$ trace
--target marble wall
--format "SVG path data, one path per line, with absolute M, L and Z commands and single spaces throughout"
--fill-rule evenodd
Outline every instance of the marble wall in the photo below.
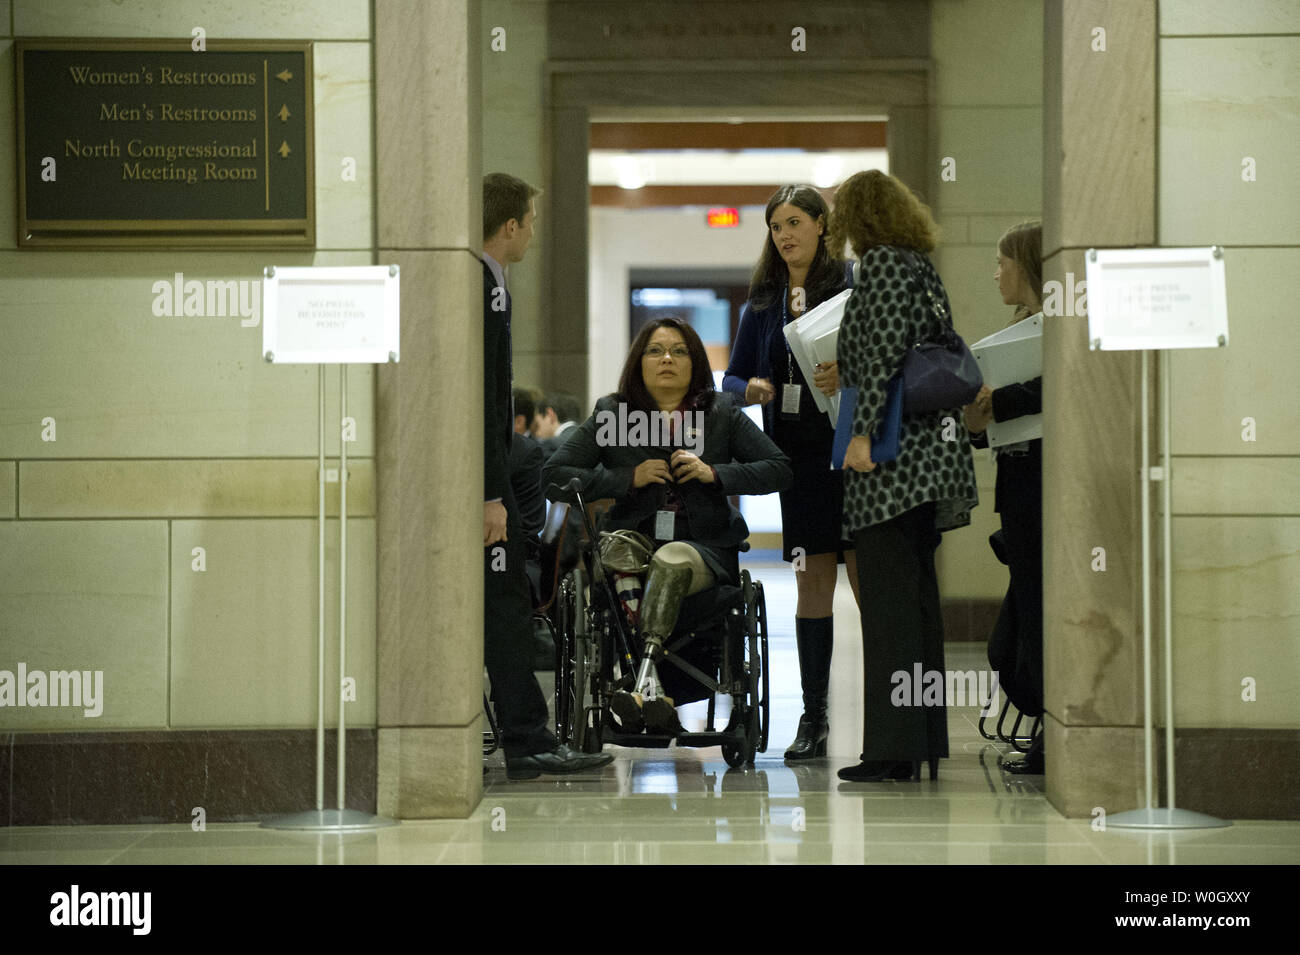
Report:
M 0 13 L 0 187 L 10 200 L 0 204 L 0 615 L 0 668 L 103 670 L 105 700 L 98 718 L 68 708 L 0 709 L 0 730 L 56 730 L 304 728 L 315 725 L 317 374 L 312 366 L 267 366 L 260 358 L 261 329 L 234 318 L 156 317 L 152 284 L 183 272 L 186 279 L 259 280 L 264 265 L 354 265 L 374 262 L 370 4 L 361 0 L 270 0 L 255 7 L 187 0 L 160 5 L 142 0 L 13 0 Z M 18 251 L 15 234 L 13 37 L 188 37 L 196 25 L 211 39 L 280 38 L 313 41 L 317 247 L 314 252 Z M 349 703 L 349 726 L 376 726 L 375 630 L 374 375 L 368 366 L 349 373 L 349 414 L 357 420 L 356 441 L 349 444 L 349 674 L 357 682 L 356 703 Z M 328 579 L 338 576 L 338 521 L 332 520 L 326 553 Z M 329 409 L 338 415 L 337 375 L 330 372 Z M 337 627 L 337 599 L 327 601 L 327 626 Z M 342 176 L 344 159 L 355 160 L 355 181 Z
M 1300 7 L 1286 0 L 1251 0 L 1227 5 L 1204 0 L 1165 0 L 1160 4 L 1159 57 L 1158 245 L 1167 246 L 1225 246 L 1230 338 L 1228 348 L 1171 354 L 1173 473 L 1175 720 L 1180 727 L 1300 728 L 1300 702 L 1291 690 L 1300 680 L 1300 426 L 1295 384 L 1300 358 L 1300 338 L 1294 332 L 1294 276 L 1300 269 L 1300 180 L 1295 173 L 1296 142 L 1300 142 Z
M 550 340 L 543 329 L 545 263 L 553 251 L 548 242 L 551 201 L 546 160 L 544 83 L 547 52 L 547 3 L 524 0 L 485 0 L 481 3 L 482 63 L 482 172 L 508 172 L 544 190 L 536 202 L 537 230 L 525 260 L 510 267 L 514 376 L 516 383 L 542 387 L 557 387 L 557 381 L 547 379 L 547 353 L 565 350 L 564 343 Z
M 931 52 L 933 71 L 931 122 L 933 131 L 929 181 L 908 184 L 930 204 L 943 231 L 934 259 L 950 297 L 956 329 L 971 343 L 1005 326 L 1014 310 L 1002 304 L 993 275 L 996 265 L 996 240 L 1009 226 L 1042 216 L 1042 4 L 1033 0 L 931 0 Z M 946 599 L 1000 600 L 1006 589 L 1009 574 L 993 555 L 986 540 L 1001 525 L 993 509 L 995 470 L 989 450 L 976 450 L 975 456 L 980 502 L 968 527 L 947 533 L 937 555 L 941 592 Z

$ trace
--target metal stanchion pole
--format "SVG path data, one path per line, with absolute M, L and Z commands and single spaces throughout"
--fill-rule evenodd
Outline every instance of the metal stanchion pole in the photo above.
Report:
M 1144 715 L 1145 808 L 1149 811 L 1155 809 L 1154 782 L 1153 672 L 1151 637 L 1151 607 L 1150 486 L 1151 476 L 1149 454 L 1150 435 L 1149 430 L 1149 377 L 1150 353 L 1143 351 L 1140 356 L 1141 368 L 1141 472 L 1142 572 Z
M 325 654 L 326 528 L 325 486 L 326 482 L 325 457 L 326 377 L 324 363 L 318 366 L 318 619 L 318 664 L 317 687 L 318 708 L 316 743 L 316 793 L 315 808 L 318 813 L 324 810 L 324 754 L 325 732 L 324 728 L 325 712 L 324 702 L 325 686 Z
M 346 673 L 347 515 L 347 489 L 348 481 L 346 441 L 347 421 L 347 364 L 340 364 L 340 423 L 339 428 L 340 450 L 340 510 L 339 595 L 339 652 L 338 719 L 337 802 L 339 813 L 346 811 L 345 796 L 346 757 L 345 718 L 346 707 L 342 688 Z
M 326 405 L 324 365 L 319 366 L 318 537 L 318 703 L 316 789 L 316 809 L 264 820 L 261 825 L 269 829 L 311 831 L 364 831 L 396 825 L 397 821 L 356 810 L 347 810 L 345 803 L 346 759 L 345 737 L 346 727 L 342 682 L 346 674 L 347 455 L 345 433 L 347 414 L 347 385 L 346 364 L 340 364 L 340 417 L 338 431 L 340 442 L 340 465 L 339 640 L 339 679 L 335 690 L 339 708 L 337 781 L 337 809 L 324 810 L 324 698 L 326 682 L 325 659 L 325 412 Z
M 1160 351 L 1159 357 L 1161 436 L 1161 458 L 1163 471 L 1162 494 L 1162 529 L 1163 565 L 1162 570 L 1165 691 L 1165 765 L 1167 788 L 1166 804 L 1172 812 L 1176 812 L 1175 789 L 1175 740 L 1172 629 L 1172 566 L 1171 525 L 1172 495 L 1172 465 L 1170 431 L 1171 403 L 1169 351 Z
M 1170 371 L 1167 351 L 1161 350 L 1159 354 L 1161 438 L 1161 467 L 1155 475 L 1149 466 L 1148 379 L 1149 352 L 1142 352 L 1142 502 L 1144 713 L 1144 740 L 1147 807 L 1111 815 L 1107 821 L 1108 828 L 1162 830 L 1217 828 L 1230 826 L 1231 822 L 1199 812 L 1177 809 L 1175 802 L 1175 771 L 1173 706 L 1171 488 L 1172 484 L 1170 430 L 1171 404 Z M 1162 596 L 1164 643 L 1165 763 L 1167 798 L 1165 807 L 1154 806 L 1154 731 L 1152 715 L 1152 694 L 1149 497 L 1152 478 L 1162 481 Z

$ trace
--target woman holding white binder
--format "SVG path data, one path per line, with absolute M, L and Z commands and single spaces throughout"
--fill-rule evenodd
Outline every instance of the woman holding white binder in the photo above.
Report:
M 804 709 L 795 739 L 783 755 L 792 761 L 826 755 L 828 693 L 833 631 L 832 605 L 839 561 L 845 561 L 856 598 L 857 578 L 852 546 L 843 540 L 840 531 L 843 484 L 841 473 L 829 470 L 833 430 L 828 417 L 814 402 L 812 387 L 829 396 L 839 390 L 836 363 L 822 364 L 809 383 L 791 352 L 782 330 L 786 325 L 844 289 L 849 282 L 845 263 L 826 245 L 828 206 L 815 188 L 805 185 L 786 185 L 768 200 L 765 219 L 768 228 L 722 388 L 738 396 L 746 404 L 762 404 L 764 430 L 791 460 L 795 480 L 781 495 L 784 560 L 794 563 L 797 586 L 796 631 Z
M 994 448 L 997 465 L 995 509 L 1000 514 L 1005 557 L 1011 579 L 988 649 L 991 667 L 999 674 L 999 685 L 1019 710 L 1027 716 L 1040 716 L 1043 711 L 1042 491 L 1041 486 L 1042 439 L 1038 438 Z M 1027 221 L 1008 230 L 997 242 L 998 267 L 994 274 L 1004 304 L 1017 306 L 1016 321 L 1034 317 L 1043 311 L 1042 287 L 1041 224 Z M 987 446 L 986 431 L 990 423 L 1001 423 L 1041 412 L 1042 379 L 1040 375 L 1028 381 L 1011 383 L 991 389 L 985 385 L 964 414 L 974 447 Z M 1003 764 L 1012 773 L 1042 774 L 1045 766 L 1041 733 L 1023 760 Z

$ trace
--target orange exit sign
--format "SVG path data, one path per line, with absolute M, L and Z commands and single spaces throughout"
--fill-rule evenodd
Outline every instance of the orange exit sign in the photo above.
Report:
M 714 207 L 708 209 L 706 222 L 709 228 L 731 228 L 739 226 L 739 213 L 737 208 Z

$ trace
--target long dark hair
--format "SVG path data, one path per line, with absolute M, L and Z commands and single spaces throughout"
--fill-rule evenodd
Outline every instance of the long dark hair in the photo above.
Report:
M 701 338 L 690 325 L 675 317 L 660 317 L 647 322 L 641 329 L 631 346 L 620 376 L 617 398 L 633 408 L 645 411 L 658 411 L 658 406 L 649 393 L 642 374 L 642 358 L 651 337 L 660 328 L 667 327 L 679 332 L 685 341 L 692 364 L 692 372 L 685 401 L 688 407 L 709 410 L 716 394 L 710 363 Z
M 767 230 L 761 254 L 750 282 L 749 299 L 752 308 L 761 309 L 770 307 L 778 302 L 782 289 L 789 281 L 788 267 L 774 244 L 771 233 L 771 219 L 776 208 L 784 204 L 794 205 L 815 220 L 822 216 L 824 225 L 829 229 L 829 209 L 821 194 L 810 185 L 786 185 L 777 190 L 767 203 L 764 220 Z M 845 284 L 844 262 L 827 245 L 824 233 L 818 240 L 818 245 L 805 280 L 805 300 L 809 309 L 839 292 Z

